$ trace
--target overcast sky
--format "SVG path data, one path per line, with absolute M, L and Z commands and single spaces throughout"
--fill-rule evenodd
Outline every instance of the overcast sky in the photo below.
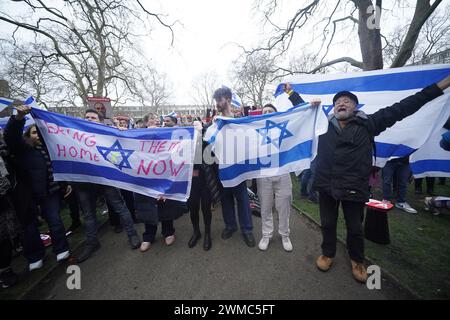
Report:
M 236 43 L 247 46 L 256 42 L 260 35 L 257 18 L 253 18 L 251 7 L 254 1 L 233 0 L 221 1 L 211 0 L 171 1 L 160 1 L 159 7 L 147 5 L 150 9 L 168 13 L 167 21 L 179 20 L 180 24 L 175 25 L 175 42 L 172 48 L 170 44 L 170 33 L 165 29 L 158 26 L 154 33 L 153 40 L 143 44 L 149 58 L 153 58 L 159 70 L 167 73 L 174 84 L 176 104 L 192 103 L 192 92 L 191 88 L 193 79 L 198 75 L 205 72 L 214 71 L 218 73 L 221 82 L 229 85 L 228 73 L 232 62 L 241 52 Z
M 159 70 L 167 73 L 174 86 L 175 91 L 173 97 L 175 103 L 180 104 L 192 103 L 192 82 L 197 75 L 209 71 L 216 71 L 222 84 L 232 85 L 229 75 L 232 62 L 243 52 L 237 45 L 241 45 L 248 49 L 256 46 L 263 39 L 267 39 L 267 31 L 270 26 L 263 27 L 261 20 L 262 15 L 254 9 L 255 0 L 173 0 L 145 1 L 147 8 L 155 12 L 163 12 L 167 14 L 167 21 L 179 20 L 181 24 L 175 26 L 175 42 L 173 47 L 170 46 L 170 33 L 162 27 L 156 27 L 151 40 L 144 44 L 148 57 L 153 59 Z M 331 49 L 328 55 L 329 59 L 349 55 L 357 60 L 361 60 L 361 56 L 356 28 L 350 24 L 348 29 L 337 32 L 336 43 Z M 387 34 L 388 30 L 394 25 L 410 18 L 413 13 L 413 8 L 407 8 L 415 1 L 396 1 L 383 1 L 384 8 L 393 12 L 385 12 L 382 18 L 383 31 Z M 287 22 L 294 14 L 296 10 L 310 1 L 299 1 L 287 0 L 278 2 L 277 15 L 272 19 L 281 26 L 285 26 Z M 320 40 L 322 36 L 321 30 L 314 30 L 311 22 L 302 32 L 298 32 L 292 45 L 291 56 L 296 54 L 296 47 L 301 47 L 313 36 Z M 315 19 L 323 18 L 334 9 L 335 1 L 326 1 L 321 12 L 317 12 Z M 319 50 L 321 44 L 319 40 L 308 46 L 311 51 Z M 348 15 L 354 6 L 349 2 L 347 9 L 336 17 Z M 350 33 L 354 37 L 347 37 Z
M 268 26 L 264 29 L 261 23 L 261 16 L 254 8 L 255 0 L 141 0 L 146 8 L 152 12 L 165 14 L 164 20 L 168 22 L 179 21 L 174 27 L 175 41 L 172 47 L 170 43 L 170 32 L 159 24 L 153 22 L 154 28 L 150 38 L 142 38 L 141 44 L 147 57 L 158 70 L 167 74 L 169 79 L 173 84 L 174 91 L 170 102 L 177 104 L 193 104 L 192 93 L 192 83 L 196 76 L 204 72 L 215 71 L 219 76 L 219 82 L 228 85 L 232 85 L 229 74 L 232 63 L 242 51 L 237 45 L 241 45 L 248 49 L 254 47 L 268 36 Z M 331 47 L 328 59 L 348 55 L 358 60 L 361 60 L 357 31 L 351 25 L 345 30 L 339 30 L 336 43 Z M 412 16 L 413 8 L 400 10 L 400 6 L 414 3 L 414 1 L 396 1 L 383 1 L 383 6 L 387 9 L 395 9 L 389 14 L 384 12 L 382 18 L 382 33 L 387 34 L 390 27 L 401 23 Z M 278 0 L 278 14 L 274 17 L 274 21 L 284 26 L 302 4 L 310 3 L 311 1 Z M 296 34 L 291 50 L 291 56 L 302 53 L 298 49 L 308 42 L 308 38 L 315 37 L 320 40 L 322 30 L 315 29 L 310 22 L 308 28 L 302 30 Z M 320 19 L 325 17 L 334 9 L 335 1 L 325 1 L 321 12 L 317 12 L 313 18 Z M 336 17 L 347 16 L 353 7 L 349 0 L 346 9 Z M 316 52 L 321 45 L 321 41 L 314 41 L 307 47 Z M 0 34 L 11 33 L 12 27 L 3 25 Z M 18 6 L 5 0 L 0 0 L 1 6 Z M 443 6 L 450 1 L 445 0 Z

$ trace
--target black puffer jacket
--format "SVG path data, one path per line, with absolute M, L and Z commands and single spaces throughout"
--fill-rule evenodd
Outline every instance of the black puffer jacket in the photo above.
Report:
M 31 185 L 32 192 L 35 199 L 39 199 L 59 190 L 58 184 L 53 181 L 53 178 L 49 172 L 51 168 L 41 151 L 27 144 L 23 138 L 23 131 L 25 120 L 16 120 L 13 115 L 9 120 L 5 129 L 4 136 L 5 141 L 14 158 L 13 162 L 17 175 L 17 179 L 27 185 Z
M 379 110 L 371 115 L 367 115 L 360 111 L 341 129 L 334 115 L 330 116 L 328 131 L 319 137 L 316 174 L 314 183 L 314 187 L 319 191 L 329 193 L 334 199 L 361 202 L 369 201 L 369 178 L 372 166 L 372 147 L 374 137 L 404 118 L 416 112 L 426 103 L 443 94 L 441 89 L 435 83 L 391 106 Z M 297 95 L 293 95 L 289 98 L 293 104 L 297 104 L 295 99 Z

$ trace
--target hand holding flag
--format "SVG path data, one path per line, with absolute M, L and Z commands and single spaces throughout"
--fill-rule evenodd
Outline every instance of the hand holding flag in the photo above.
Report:
M 23 106 L 19 106 L 15 107 L 16 111 L 17 111 L 17 115 L 15 116 L 17 120 L 21 120 L 25 118 L 25 115 L 30 113 L 31 109 L 31 107 L 29 106 L 21 105 Z

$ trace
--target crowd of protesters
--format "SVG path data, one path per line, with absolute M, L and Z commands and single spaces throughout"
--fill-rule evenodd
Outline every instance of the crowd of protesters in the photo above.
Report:
M 111 186 L 80 182 L 63 183 L 54 181 L 52 167 L 47 148 L 36 126 L 32 125 L 24 130 L 25 115 L 31 111 L 28 106 L 16 106 L 17 113 L 11 117 L 0 137 L 0 282 L 3 288 L 13 286 L 19 279 L 10 266 L 17 239 L 20 238 L 30 272 L 44 266 L 45 249 L 39 229 L 40 216 L 47 223 L 56 260 L 60 263 L 72 256 L 66 236 L 83 225 L 86 239 L 83 251 L 75 259 L 78 264 L 90 258 L 101 246 L 97 233 L 97 211 L 100 200 L 105 204 L 115 231 L 125 230 L 130 248 L 147 252 L 155 241 L 159 224 L 165 245 L 170 246 L 176 241 L 175 221 L 189 211 L 193 234 L 186 245 L 192 249 L 203 236 L 203 250 L 208 251 L 212 246 L 211 224 L 213 207 L 221 202 L 224 226 L 221 236 L 225 241 L 239 230 L 246 246 L 255 247 L 256 241 L 253 235 L 253 223 L 246 181 L 234 187 L 223 187 L 218 178 L 217 165 L 197 161 L 193 168 L 191 193 L 187 202 L 145 196 Z M 322 252 L 315 264 L 322 271 L 329 271 L 336 253 L 336 228 L 339 205 L 342 205 L 347 228 L 347 245 L 351 261 L 353 277 L 360 282 L 366 282 L 367 275 L 364 265 L 364 240 L 362 226 L 365 202 L 370 198 L 369 178 L 374 171 L 372 166 L 373 138 L 397 122 L 412 114 L 429 101 L 442 94 L 444 89 L 450 86 L 450 77 L 432 85 L 392 106 L 368 115 L 357 109 L 358 97 L 349 91 L 338 92 L 333 99 L 334 112 L 329 118 L 328 132 L 320 137 L 317 156 L 309 169 L 300 175 L 301 193 L 311 201 L 319 203 L 323 239 Z M 273 207 L 278 215 L 278 230 L 284 250 L 293 251 L 289 225 L 292 195 L 292 185 L 290 173 L 279 176 L 259 178 L 252 183 L 260 201 L 262 236 L 257 246 L 261 251 L 267 250 L 274 233 Z M 191 116 L 182 118 L 172 114 L 163 117 L 150 113 L 133 123 L 130 117 L 117 116 L 109 122 L 121 130 L 164 127 L 193 126 L 199 133 L 197 153 L 200 157 L 206 144 L 201 137 L 214 120 Z M 406 188 L 411 175 L 408 158 L 390 160 L 380 172 L 384 201 L 394 201 L 398 208 L 410 213 L 418 212 L 406 202 Z M 247 116 L 252 108 L 234 109 L 231 104 L 232 92 L 227 88 L 218 88 L 213 95 L 218 115 L 229 117 Z M 85 120 L 104 124 L 105 116 L 101 111 L 88 108 L 83 116 Z M 60 214 L 62 201 L 67 203 L 71 213 L 72 225 L 66 230 Z M 283 87 L 294 106 L 304 100 L 294 91 L 288 83 Z M 426 178 L 426 194 L 434 197 L 434 178 Z M 259 109 L 261 114 L 277 112 L 276 106 L 269 104 Z M 415 192 L 422 193 L 423 179 L 415 179 Z M 144 223 L 144 233 L 139 237 L 135 226 L 137 222 Z M 449 139 L 447 134 L 440 143 L 448 151 Z M 321 101 L 311 101 L 311 106 L 318 106 Z M 426 205 L 438 205 L 431 198 Z M 200 209 L 203 223 L 200 228 Z M 448 206 L 448 202 L 444 202 L 441 206 Z M 448 121 L 445 128 L 450 129 Z

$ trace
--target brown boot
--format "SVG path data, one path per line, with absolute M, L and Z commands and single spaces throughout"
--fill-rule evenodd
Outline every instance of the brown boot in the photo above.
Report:
M 364 263 L 358 263 L 352 260 L 351 261 L 352 269 L 352 273 L 355 279 L 360 282 L 365 283 L 366 283 L 368 277 L 367 274 L 366 270 L 363 264 Z
M 322 255 L 318 257 L 316 261 L 316 265 L 321 271 L 325 272 L 329 270 L 333 262 L 333 258 L 327 257 L 323 255 Z

